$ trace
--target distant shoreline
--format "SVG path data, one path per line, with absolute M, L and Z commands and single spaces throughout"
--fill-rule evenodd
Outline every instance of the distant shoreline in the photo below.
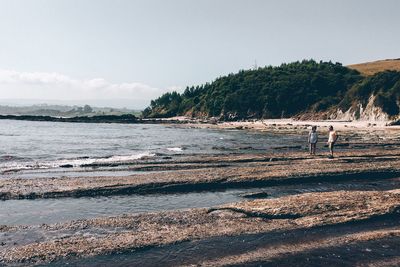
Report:
M 193 119 L 167 118 L 157 118 L 145 119 L 139 118 L 132 114 L 123 114 L 121 115 L 105 115 L 85 116 L 63 117 L 50 116 L 40 115 L 0 115 L 0 120 L 11 120 L 28 121 L 51 122 L 57 122 L 80 123 L 112 123 L 127 124 L 131 123 L 156 124 L 170 124 L 175 123 L 179 124 L 196 123 L 209 123 L 208 120 Z
M 98 115 L 89 117 L 89 116 L 62 117 L 43 116 L 39 115 L 0 115 L 0 120 L 13 120 L 32 121 L 36 121 L 59 122 L 63 122 L 86 123 L 137 123 L 139 119 L 133 115 L 128 114 L 124 115 Z
M 107 123 L 130 124 L 168 124 L 185 125 L 184 127 L 235 130 L 249 130 L 266 131 L 281 132 L 297 130 L 307 130 L 312 124 L 322 129 L 326 129 L 330 124 L 340 131 L 364 130 L 400 129 L 399 126 L 390 125 L 391 121 L 355 121 L 333 120 L 297 120 L 289 118 L 281 119 L 262 119 L 242 121 L 218 121 L 210 119 L 192 118 L 182 116 L 180 117 L 142 119 L 130 114 L 124 114 L 122 115 L 106 115 L 86 116 L 64 117 L 59 117 L 35 115 L 0 115 L 0 120 L 38 121 L 47 122 L 89 123 Z
M 83 123 L 108 123 L 131 124 L 188 124 L 192 123 L 201 124 L 207 124 L 211 123 L 210 120 L 202 119 L 195 119 L 178 117 L 168 118 L 151 118 L 145 119 L 139 118 L 132 114 L 124 114 L 120 115 L 105 115 L 85 116 L 63 117 L 50 116 L 40 115 L 0 115 L 0 120 L 9 120 L 28 121 L 51 122 Z

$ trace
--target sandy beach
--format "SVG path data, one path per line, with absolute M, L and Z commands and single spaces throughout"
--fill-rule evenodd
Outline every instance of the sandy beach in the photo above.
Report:
M 290 131 L 297 130 L 310 130 L 310 126 L 317 126 L 322 132 L 326 132 L 329 126 L 333 126 L 336 130 L 343 131 L 395 131 L 400 129 L 400 126 L 389 126 L 390 121 L 357 121 L 335 120 L 323 120 L 307 121 L 291 119 L 272 119 L 258 120 L 242 121 L 207 123 L 208 121 L 195 120 L 194 121 L 186 117 L 174 117 L 165 121 L 172 120 L 178 122 L 185 122 L 192 127 L 201 127 L 225 129 L 249 129 L 263 131 L 273 131 L 286 130 Z

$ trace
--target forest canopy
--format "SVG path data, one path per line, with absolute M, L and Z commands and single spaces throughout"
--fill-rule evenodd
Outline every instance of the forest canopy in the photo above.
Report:
M 377 74 L 367 78 L 363 77 L 358 71 L 348 68 L 339 63 L 326 62 L 310 60 L 303 61 L 284 64 L 277 67 L 269 66 L 252 70 L 242 70 L 237 73 L 221 77 L 210 83 L 186 88 L 183 93 L 169 92 L 152 101 L 149 107 L 143 111 L 143 117 L 151 118 L 158 117 L 169 117 L 183 115 L 195 117 L 219 117 L 225 120 L 231 120 L 255 118 L 276 118 L 289 117 L 306 112 L 321 112 L 338 105 L 345 107 L 350 105 L 353 97 L 367 98 L 362 94 L 379 93 L 378 101 L 385 103 L 393 103 L 393 97 L 399 97 L 399 78 L 400 73 L 392 71 Z M 396 112 L 395 107 L 390 107 L 390 112 Z

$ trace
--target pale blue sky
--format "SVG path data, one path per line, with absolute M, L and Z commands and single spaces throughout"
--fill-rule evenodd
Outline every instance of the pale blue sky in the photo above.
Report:
M 330 0 L 263 0 L 90 0 L 0 0 L 0 99 L 27 99 L 78 100 L 109 99 L 115 99 L 112 105 L 143 107 L 147 105 L 150 98 L 168 90 L 211 81 L 219 76 L 251 67 L 256 59 L 258 66 L 273 65 L 304 59 L 331 60 L 348 64 L 390 58 L 400 58 L 400 15 L 400 1 L 394 0 Z

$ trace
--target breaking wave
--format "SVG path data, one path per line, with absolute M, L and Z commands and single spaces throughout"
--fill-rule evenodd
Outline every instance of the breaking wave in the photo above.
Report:
M 87 165 L 101 164 L 124 163 L 133 161 L 148 157 L 154 157 L 156 154 L 148 152 L 144 152 L 136 154 L 128 155 L 117 155 L 106 157 L 90 158 L 92 157 L 85 157 L 70 159 L 64 159 L 52 161 L 36 162 L 9 162 L 0 164 L 0 172 L 4 173 L 11 172 L 16 172 L 26 170 L 51 169 L 56 168 L 75 167 L 79 167 Z

